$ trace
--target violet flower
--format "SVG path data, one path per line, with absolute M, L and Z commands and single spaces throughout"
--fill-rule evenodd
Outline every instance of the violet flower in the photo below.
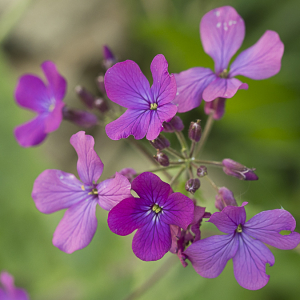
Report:
M 175 75 L 178 90 L 177 95 L 173 103 L 178 104 L 178 112 L 186 112 L 200 105 L 202 98 L 208 102 L 220 98 L 223 106 L 224 106 L 224 98 L 230 98 L 234 96 L 238 89 L 248 89 L 248 85 L 235 78 L 236 75 L 242 75 L 257 80 L 268 78 L 278 73 L 280 69 L 284 46 L 276 32 L 267 30 L 256 44 L 240 53 L 232 64 L 230 70 L 228 69 L 230 60 L 240 47 L 243 41 L 245 33 L 245 29 L 244 22 L 235 9 L 229 6 L 224 6 L 210 11 L 203 16 L 200 25 L 200 33 L 204 51 L 213 58 L 215 65 L 215 72 L 207 68 L 198 67 L 192 68 Z M 224 111 L 224 107 L 222 107 L 222 112 L 218 112 L 215 117 L 219 119 Z
M 29 300 L 29 297 L 26 291 L 22 289 L 18 288 L 16 288 L 14 284 L 14 280 L 13 276 L 6 272 L 1 272 L 0 277 L 0 283 L 2 284 L 3 288 L 3 290 L 0 286 L 0 300 Z
M 300 234 L 294 231 L 296 224 L 295 220 L 291 214 L 283 209 L 278 209 L 261 212 L 246 222 L 245 206 L 248 202 L 244 202 L 241 207 L 229 206 L 225 207 L 221 212 L 216 212 L 210 217 L 209 221 L 217 226 L 219 230 L 228 235 L 217 235 L 209 237 L 194 243 L 186 249 L 184 253 L 191 262 L 194 268 L 199 275 L 208 278 L 215 278 L 222 272 L 229 259 L 233 259 L 234 274 L 237 281 L 242 287 L 251 290 L 256 290 L 264 287 L 267 283 L 270 276 L 266 274 L 265 266 L 267 263 L 271 266 L 275 263 L 275 258 L 265 243 L 277 248 L 286 250 L 295 248 L 300 243 Z M 280 235 L 281 230 L 287 230 L 292 232 L 288 235 Z
M 108 217 L 108 225 L 111 231 L 122 236 L 128 235 L 137 229 L 132 242 L 132 249 L 136 256 L 142 260 L 147 261 L 153 261 L 161 259 L 170 249 L 172 242 L 170 225 L 176 225 L 186 230 L 188 225 L 193 221 L 194 213 L 194 204 L 192 200 L 180 193 L 173 193 L 170 185 L 164 182 L 157 176 L 149 172 L 144 172 L 135 178 L 132 183 L 132 189 L 137 193 L 140 198 L 131 197 L 123 200 L 110 211 Z
M 153 78 L 153 84 L 151 89 L 148 81 L 141 71 L 139 67 L 135 62 L 128 60 L 118 63 L 113 66 L 106 72 L 104 81 L 108 98 L 112 101 L 128 109 L 121 117 L 106 126 L 106 132 L 109 138 L 113 140 L 118 140 L 132 135 L 137 139 L 142 139 L 145 135 L 148 140 L 152 140 L 156 139 L 163 128 L 162 123 L 171 119 L 177 113 L 177 107 L 170 102 L 174 100 L 176 93 L 176 86 L 175 77 L 168 74 L 168 63 L 163 55 L 159 54 L 154 57 L 150 67 Z
M 62 109 L 65 105 L 62 99 L 64 98 L 66 90 L 66 81 L 58 72 L 54 63 L 50 61 L 46 61 L 41 66 L 49 85 L 45 85 L 43 81 L 37 76 L 29 74 L 24 75 L 20 78 L 15 91 L 15 97 L 17 104 L 25 108 L 31 110 L 39 114 L 34 119 L 24 124 L 17 126 L 14 131 L 15 136 L 19 144 L 24 147 L 28 147 L 37 145 L 44 141 L 48 133 L 57 130 L 62 120 Z
M 130 189 L 130 184 L 127 178 L 117 173 L 114 178 L 105 180 L 97 184 L 97 182 L 102 173 L 104 165 L 94 150 L 94 138 L 81 131 L 71 137 L 70 142 L 75 149 L 78 155 L 77 169 L 81 181 L 77 179 L 74 175 L 58 170 L 46 170 L 40 174 L 34 183 L 32 197 L 39 211 L 48 214 L 63 209 L 68 208 L 63 218 L 54 232 L 53 241 L 54 246 L 67 253 L 71 253 L 87 246 L 91 241 L 95 233 L 97 225 L 97 219 L 95 214 L 97 202 L 104 210 L 109 210 L 123 199 L 131 196 Z

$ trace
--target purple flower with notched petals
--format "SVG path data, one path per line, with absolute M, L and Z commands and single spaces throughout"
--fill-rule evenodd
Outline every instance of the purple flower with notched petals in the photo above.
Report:
M 138 258 L 145 261 L 153 261 L 161 259 L 170 249 L 172 242 L 170 225 L 176 225 L 186 230 L 189 224 L 193 221 L 194 213 L 194 204 L 192 200 L 180 193 L 173 193 L 170 185 L 164 182 L 157 176 L 149 172 L 144 172 L 135 178 L 132 183 L 132 189 L 137 193 L 140 198 L 131 197 L 123 200 L 110 211 L 108 217 L 108 225 L 112 232 L 122 236 L 128 235 L 137 229 L 137 231 L 133 239 L 132 246 L 133 251 Z
M 77 169 L 81 181 L 77 179 L 74 175 L 58 170 L 46 170 L 39 175 L 34 184 L 32 196 L 38 210 L 47 214 L 63 209 L 68 208 L 63 218 L 54 232 L 53 241 L 54 246 L 67 253 L 71 253 L 87 246 L 91 241 L 95 233 L 97 225 L 97 221 L 95 213 L 97 203 L 104 209 L 109 211 L 113 207 L 122 200 L 130 196 L 130 184 L 127 178 L 117 173 L 114 178 L 108 179 L 96 184 L 101 175 L 104 167 L 102 162 L 94 150 L 94 140 L 92 136 L 86 135 L 82 130 L 71 137 L 70 142 L 75 149 L 78 155 Z
M 240 47 L 243 41 L 245 33 L 245 29 L 244 22 L 235 9 L 229 6 L 225 6 L 212 10 L 204 15 L 200 24 L 200 33 L 204 51 L 213 58 L 215 65 L 215 71 L 205 68 L 200 67 L 192 68 L 175 75 L 177 86 L 177 95 L 173 103 L 178 104 L 178 112 L 186 112 L 200 105 L 202 98 L 207 102 L 220 98 L 223 106 L 214 118 L 219 119 L 224 112 L 224 99 L 233 97 L 238 89 L 248 89 L 248 85 L 235 78 L 236 75 L 242 75 L 257 80 L 268 78 L 278 73 L 280 69 L 284 46 L 276 32 L 267 30 L 256 44 L 240 53 L 231 65 L 230 70 L 228 68 L 230 60 Z
M 208 278 L 215 278 L 222 272 L 229 259 L 233 259 L 233 265 L 235 278 L 242 287 L 251 290 L 256 290 L 264 287 L 267 283 L 270 276 L 266 274 L 265 267 L 267 263 L 271 266 L 275 263 L 275 257 L 264 243 L 280 249 L 286 250 L 295 248 L 300 243 L 300 234 L 294 231 L 296 224 L 295 220 L 291 214 L 283 209 L 278 209 L 261 212 L 246 222 L 245 206 L 248 202 L 244 202 L 241 207 L 229 206 L 225 207 L 221 212 L 214 213 L 208 221 L 216 225 L 219 230 L 228 235 L 217 235 L 209 237 L 194 243 L 186 249 L 184 253 L 191 262 L 194 268 L 199 275 Z M 292 231 L 289 235 L 281 235 L 280 232 L 284 230 Z
M 46 61 L 41 66 L 48 82 L 48 86 L 37 76 L 29 74 L 24 75 L 20 78 L 15 91 L 15 97 L 17 104 L 25 108 L 31 110 L 39 114 L 34 119 L 24 124 L 17 126 L 14 131 L 15 136 L 19 144 L 24 147 L 28 147 L 37 145 L 44 141 L 48 133 L 57 130 L 62 120 L 62 109 L 65 105 L 62 99 L 64 98 L 66 90 L 66 81 L 58 72 L 54 63 L 50 61 Z
M 107 71 L 105 75 L 105 86 L 108 98 L 112 101 L 128 109 L 123 115 L 116 120 L 110 123 L 106 127 L 106 132 L 109 138 L 113 140 L 118 140 L 133 135 L 135 139 L 141 139 L 146 136 L 147 140 L 152 140 L 156 139 L 163 128 L 162 123 L 171 119 L 177 113 L 177 107 L 170 102 L 174 100 L 176 93 L 176 84 L 175 77 L 168 74 L 168 63 L 163 55 L 159 54 L 154 57 L 150 67 L 153 78 L 153 84 L 151 87 L 148 81 L 141 71 L 139 67 L 135 62 L 128 60 L 116 64 Z

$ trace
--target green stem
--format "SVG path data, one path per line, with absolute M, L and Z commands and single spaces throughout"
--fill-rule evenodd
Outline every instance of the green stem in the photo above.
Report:
M 206 122 L 205 127 L 202 134 L 201 138 L 197 146 L 197 148 L 195 152 L 195 157 L 197 157 L 197 156 L 203 148 L 209 135 L 210 131 L 211 131 L 214 120 L 213 118 L 213 114 L 210 114 Z
M 180 176 L 184 170 L 185 168 L 185 166 L 182 166 L 180 170 L 178 172 L 171 180 L 169 184 L 170 184 L 171 187 Z
M 187 158 L 187 152 L 188 148 L 186 142 L 186 141 L 182 133 L 183 132 L 175 131 L 175 133 L 181 145 L 182 150 L 180 151 L 182 152 L 184 157 Z
M 206 178 L 217 192 L 218 194 L 219 190 L 216 184 L 211 180 L 209 176 L 206 175 L 204 178 Z
M 193 140 L 191 146 L 189 157 L 190 159 L 192 157 L 195 149 L 196 142 Z
M 193 162 L 199 163 L 202 164 L 207 164 L 216 166 L 220 167 L 224 167 L 223 166 L 222 162 L 213 161 L 203 160 L 194 159 Z
M 175 157 L 176 157 L 180 159 L 184 159 L 184 157 L 178 152 L 174 149 L 170 148 L 166 148 L 162 150 L 165 151 L 169 153 Z

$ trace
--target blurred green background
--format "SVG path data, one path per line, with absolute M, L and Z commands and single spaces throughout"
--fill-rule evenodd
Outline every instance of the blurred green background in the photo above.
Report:
M 52 60 L 68 81 L 67 104 L 77 107 L 81 106 L 73 88 L 80 83 L 96 93 L 95 79 L 102 71 L 102 45 L 108 44 L 120 60 L 131 59 L 137 62 L 147 77 L 151 78 L 149 67 L 154 56 L 159 53 L 164 54 L 169 64 L 169 72 L 179 72 L 194 66 L 214 67 L 212 59 L 204 53 L 199 37 L 199 23 L 203 15 L 211 9 L 225 5 L 232 5 L 245 20 L 246 34 L 242 50 L 254 44 L 267 29 L 278 31 L 285 46 L 281 72 L 270 79 L 259 81 L 240 78 L 249 84 L 249 91 L 239 91 L 234 98 L 227 100 L 225 118 L 215 123 L 203 155 L 204 159 L 221 160 L 225 158 L 231 158 L 257 170 L 259 182 L 244 182 L 225 176 L 220 169 L 208 170 L 218 186 L 226 186 L 233 191 L 238 202 L 248 201 L 248 218 L 261 211 L 282 207 L 291 212 L 300 225 L 300 130 L 300 86 L 299 81 L 300 59 L 300 2 L 296 0 L 272 0 L 257 1 L 237 0 L 225 1 L 209 0 L 35 0 L 0 0 L 0 171 L 0 243 L 0 270 L 6 270 L 15 276 L 17 286 L 25 288 L 33 300 L 50 299 L 72 300 L 123 299 L 149 278 L 171 254 L 156 262 L 142 262 L 133 255 L 131 248 L 132 236 L 120 237 L 110 232 L 106 224 L 107 212 L 97 209 L 98 227 L 95 237 L 89 246 L 70 255 L 63 253 L 51 244 L 52 235 L 64 212 L 45 215 L 37 210 L 31 198 L 31 192 L 34 180 L 45 169 L 53 168 L 76 174 L 76 154 L 69 142 L 70 136 L 81 129 L 64 121 L 59 129 L 50 135 L 41 146 L 24 150 L 16 142 L 13 136 L 13 127 L 31 118 L 32 114 L 17 107 L 13 98 L 14 88 L 18 77 L 25 73 L 33 73 L 43 76 L 39 66 L 44 60 Z M 299 299 L 300 248 L 290 251 L 272 249 L 277 263 L 271 268 L 266 268 L 271 277 L 267 286 L 258 291 L 248 291 L 239 286 L 233 276 L 232 263 L 229 262 L 223 273 L 217 279 L 205 279 L 196 274 L 191 265 L 184 269 L 176 259 L 171 270 L 139 299 L 246 299 Z M 88 131 L 96 137 L 96 150 L 104 163 L 105 169 L 102 180 L 124 167 L 134 167 L 139 172 L 148 170 L 151 165 L 141 154 L 135 152 L 123 141 L 110 141 L 105 135 L 104 128 L 99 127 Z M 202 189 L 194 195 L 204 205 L 213 210 L 214 190 L 203 179 Z M 181 115 L 187 129 L 190 121 L 197 119 L 206 119 L 202 105 L 192 111 Z M 215 230 L 211 224 L 204 224 L 208 231 Z

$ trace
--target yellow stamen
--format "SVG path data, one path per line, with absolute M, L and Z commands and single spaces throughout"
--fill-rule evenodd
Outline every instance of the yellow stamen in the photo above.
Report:
M 87 194 L 89 195 L 98 195 L 98 192 L 96 188 L 92 189 L 92 191 Z
M 156 110 L 158 106 L 156 103 L 151 103 L 150 106 L 151 111 L 152 110 Z
M 240 233 L 242 232 L 242 226 L 243 225 L 239 224 L 236 230 L 239 234 Z
M 229 70 L 225 69 L 220 73 L 219 77 L 222 78 L 227 78 L 228 76 L 228 71 Z
M 158 213 L 162 210 L 161 207 L 159 207 L 156 203 L 152 208 L 152 210 L 156 213 Z
M 54 110 L 55 106 L 54 104 L 51 104 L 48 109 L 49 112 L 52 112 Z
M 84 192 L 85 190 L 85 188 L 83 184 L 81 187 L 81 188 Z

